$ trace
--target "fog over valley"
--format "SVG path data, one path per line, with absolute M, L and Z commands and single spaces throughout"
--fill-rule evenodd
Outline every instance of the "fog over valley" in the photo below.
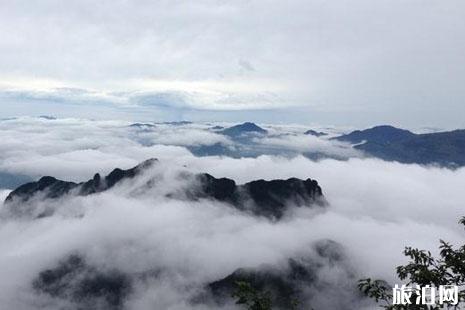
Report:
M 0 1 L 0 310 L 418 310 L 465 309 L 465 25 L 465 0 L 361 0 L 339 1 L 305 0 L 201 0 L 189 1 L 155 0 L 38 0 Z
M 93 307 L 100 309 L 236 309 L 230 293 L 234 278 L 265 277 L 269 283 L 265 287 L 280 296 L 284 285 L 303 305 L 321 309 L 369 309 L 374 305 L 359 293 L 356 286 L 358 279 L 368 276 L 397 282 L 393 267 L 406 262 L 401 250 L 407 245 L 435 250 L 439 238 L 455 243 L 463 242 L 463 231 L 456 223 L 463 213 L 465 169 L 445 167 L 438 164 L 424 165 L 385 161 L 356 150 L 348 143 L 330 139 L 344 134 L 337 129 L 328 130 L 328 136 L 315 137 L 304 133 L 310 128 L 294 127 L 256 126 L 267 131 L 259 134 L 254 130 L 230 136 L 211 124 L 138 124 L 113 121 L 95 121 L 76 119 L 19 118 L 1 121 L 2 149 L 1 174 L 9 176 L 10 184 L 41 180 L 12 192 L 6 181 L 1 197 L 12 196 L 2 204 L 0 232 L 0 295 L 1 303 L 11 309 L 49 309 Z M 218 144 L 233 152 L 234 156 L 193 154 L 199 145 L 210 146 Z M 276 304 L 285 308 L 288 301 L 284 298 Z M 39 177 L 53 175 L 51 180 Z

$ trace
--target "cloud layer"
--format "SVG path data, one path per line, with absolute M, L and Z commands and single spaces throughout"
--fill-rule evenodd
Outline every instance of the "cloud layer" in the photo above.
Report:
M 434 1 L 376 1 L 363 0 L 328 3 L 320 1 L 240 1 L 230 2 L 205 0 L 188 3 L 168 1 L 101 1 L 98 5 L 88 1 L 60 4 L 53 0 L 32 4 L 28 1 L 3 2 L 0 6 L 0 47 L 1 53 L 0 98 L 9 108 L 1 113 L 21 114 L 25 107 L 41 104 L 43 110 L 65 116 L 87 113 L 78 106 L 86 103 L 100 119 L 109 115 L 95 113 L 106 107 L 114 113 L 125 111 L 138 116 L 149 114 L 159 120 L 187 115 L 196 120 L 219 119 L 239 120 L 244 118 L 239 110 L 262 110 L 263 121 L 283 120 L 283 108 L 290 120 L 308 123 L 312 121 L 342 124 L 359 124 L 392 123 L 410 126 L 431 125 L 445 127 L 465 126 L 458 112 L 463 111 L 464 51 L 464 3 L 458 0 L 438 4 Z M 197 111 L 235 111 L 231 113 L 198 113 Z M 74 105 L 73 111 L 61 109 L 62 104 Z
M 302 135 L 306 127 L 280 126 L 270 126 L 270 137 L 256 140 L 256 144 L 242 145 L 212 129 L 213 124 L 175 124 L 133 123 L 125 121 L 97 121 L 82 119 L 53 119 L 24 117 L 0 121 L 0 135 L 3 142 L 0 148 L 0 173 L 36 178 L 46 174 L 72 181 L 78 181 L 91 178 L 96 171 L 105 174 L 116 167 L 129 168 L 148 158 L 157 157 L 161 159 L 187 156 L 191 153 L 185 148 L 220 145 L 226 149 L 236 150 L 235 154 L 241 155 L 241 149 L 256 156 L 263 154 L 286 154 L 294 156 L 300 153 L 310 152 L 345 158 L 361 155 L 347 145 Z
M 143 146 L 127 137 L 127 124 L 116 122 L 94 122 L 79 120 L 63 120 L 53 121 L 22 119 L 11 121 L 3 129 L 15 134 L 16 139 L 2 143 L 5 163 L 24 173 L 50 174 L 71 179 L 85 180 L 94 172 L 104 172 L 117 166 L 126 168 L 143 158 L 160 157 L 160 163 L 152 170 L 146 171 L 146 176 L 164 176 L 157 186 L 141 190 L 144 177 L 120 185 L 107 192 L 85 197 L 68 196 L 55 203 L 60 211 L 51 217 L 33 220 L 2 218 L 0 228 L 0 302 L 9 308 L 22 310 L 37 309 L 38 305 L 45 305 L 49 309 L 57 309 L 58 302 L 32 292 L 31 283 L 40 271 L 55 267 L 58 262 L 71 253 L 80 252 L 89 263 L 103 270 L 114 268 L 131 275 L 153 273 L 159 275 L 136 281 L 133 294 L 124 302 L 127 309 L 206 309 L 202 306 L 189 303 L 205 284 L 225 277 L 238 268 L 269 264 L 279 269 L 287 258 L 302 255 L 315 255 L 312 245 L 319 240 L 330 239 L 342 245 L 346 258 L 344 270 L 328 265 L 320 272 L 331 289 L 342 284 L 343 291 L 350 295 L 350 287 L 357 278 L 366 276 L 381 277 L 395 283 L 394 267 L 405 261 L 401 253 L 404 246 L 409 245 L 435 251 L 439 238 L 458 244 L 463 243 L 463 230 L 455 223 L 463 214 L 465 168 L 453 170 L 383 162 L 375 159 L 354 158 L 343 161 L 327 159 L 316 162 L 302 156 L 290 157 L 261 156 L 257 158 L 195 157 L 182 146 Z M 267 179 L 296 177 L 317 179 L 329 204 L 324 212 L 297 208 L 278 223 L 243 213 L 213 201 L 184 201 L 165 197 L 164 193 L 182 186 L 191 186 L 176 178 L 176 172 L 183 171 L 210 173 L 217 177 L 229 177 L 240 183 L 262 178 Z M 354 300 L 355 304 L 347 304 L 348 295 L 334 300 L 333 291 L 322 290 L 313 302 L 323 307 L 330 302 L 341 307 L 363 308 L 367 302 Z M 189 125 L 195 137 L 200 125 Z M 343 270 L 355 275 L 351 281 Z M 56 149 L 50 149 L 50 140 L 55 144 Z M 228 304 L 224 309 L 236 309 Z

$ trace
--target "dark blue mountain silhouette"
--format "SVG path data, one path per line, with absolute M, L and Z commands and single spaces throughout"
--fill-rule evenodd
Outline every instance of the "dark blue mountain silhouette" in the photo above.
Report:
M 347 142 L 354 144 L 358 144 L 364 141 L 369 142 L 381 143 L 383 144 L 392 142 L 397 141 L 415 136 L 415 134 L 407 130 L 397 128 L 392 126 L 386 125 L 382 125 L 380 126 L 375 126 L 375 127 L 363 130 L 357 130 L 345 135 L 333 138 L 334 139 Z
M 465 130 L 457 130 L 446 132 L 442 132 L 423 134 L 415 134 L 407 130 L 397 128 L 390 126 L 379 126 L 360 131 L 358 130 L 342 136 L 333 139 L 349 142 L 353 144 L 359 144 L 354 147 L 363 151 L 369 155 L 390 161 L 397 161 L 402 163 L 435 164 L 448 167 L 457 167 L 465 165 Z
M 315 205 L 324 206 L 325 203 L 321 188 L 315 180 L 309 179 L 303 180 L 295 178 L 284 180 L 258 180 L 239 185 L 233 180 L 225 178 L 216 178 L 208 174 L 191 174 L 185 173 L 181 176 L 197 185 L 186 190 L 180 197 L 186 197 L 191 200 L 206 199 L 212 199 L 227 203 L 237 209 L 273 219 L 280 219 L 290 206 L 311 206 Z M 115 168 L 109 175 L 102 177 L 97 173 L 93 179 L 79 183 L 63 181 L 50 176 L 46 176 L 37 181 L 25 184 L 12 191 L 7 197 L 4 204 L 10 213 L 18 215 L 25 211 L 24 207 L 32 198 L 39 197 L 43 199 L 56 199 L 69 194 L 85 196 L 94 194 L 108 190 L 120 182 L 134 178 L 143 171 L 156 164 L 157 159 L 150 159 L 133 168 L 125 170 Z M 53 210 L 37 215 L 42 218 L 53 214 Z M 179 191 L 168 195 L 172 198 L 179 196 Z M 147 187 L 153 186 L 147 183 Z
M 318 137 L 327 135 L 327 133 L 323 132 L 318 132 L 314 130 L 310 130 L 312 129 L 308 130 L 303 134 L 308 135 L 310 135 Z
M 356 146 L 356 148 L 362 150 L 371 155 L 385 160 L 394 161 L 405 163 L 430 164 L 436 164 L 448 167 L 454 167 L 465 166 L 465 130 L 455 130 L 455 131 L 424 134 L 415 135 L 409 138 L 402 139 L 388 143 L 380 143 L 369 141 L 366 143 Z
M 315 254 L 291 258 L 281 264 L 281 268 L 266 264 L 253 268 L 241 268 L 236 270 L 222 279 L 209 283 L 207 289 L 218 304 L 222 304 L 226 301 L 231 301 L 231 296 L 237 290 L 238 282 L 247 283 L 260 292 L 268 292 L 274 306 L 273 309 L 307 309 L 314 309 L 310 307 L 295 308 L 296 299 L 308 306 L 303 288 L 324 282 L 324 279 L 319 271 L 327 264 L 340 268 L 345 271 L 348 277 L 352 276 L 351 271 L 347 267 L 347 259 L 342 246 L 334 241 L 328 240 L 319 240 L 312 247 Z M 335 309 L 343 309 L 339 307 Z
M 27 182 L 29 182 L 33 180 L 31 177 L 24 175 L 0 171 L 0 188 L 7 189 L 13 189 Z
M 233 137 L 237 137 L 240 136 L 244 134 L 250 133 L 267 134 L 267 130 L 264 129 L 251 122 L 245 122 L 245 123 L 237 125 L 227 128 L 222 131 L 223 134 Z
M 134 128 L 144 129 L 149 128 L 153 128 L 157 127 L 153 124 L 149 123 L 134 123 L 130 125 L 129 126 L 129 127 Z

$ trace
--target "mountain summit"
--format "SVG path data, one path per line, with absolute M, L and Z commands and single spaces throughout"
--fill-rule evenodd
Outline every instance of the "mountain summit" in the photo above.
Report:
M 333 138 L 334 139 L 355 144 L 355 148 L 364 152 L 369 155 L 389 161 L 397 161 L 403 163 L 432 164 L 454 168 L 455 167 L 465 166 L 465 130 L 457 130 L 446 132 L 439 132 L 423 134 L 415 134 L 407 130 L 396 128 L 392 126 L 383 125 L 360 131 L 361 130 L 354 131 L 348 134 Z
M 345 135 L 333 138 L 333 139 L 341 141 L 348 142 L 354 144 L 358 144 L 364 142 L 364 141 L 384 144 L 385 143 L 389 143 L 397 141 L 415 136 L 415 134 L 407 130 L 402 129 L 398 128 L 388 125 L 380 125 L 368 129 L 362 130 L 357 130 Z
M 168 189 L 164 194 L 166 198 L 194 201 L 205 199 L 213 200 L 225 203 L 239 210 L 272 219 L 280 219 L 290 207 L 317 206 L 324 206 L 325 202 L 321 188 L 315 180 L 309 179 L 304 180 L 295 178 L 284 180 L 255 180 L 238 186 L 234 180 L 226 178 L 216 178 L 206 173 L 195 174 L 184 171 L 177 174 L 176 179 L 181 181 L 179 188 Z M 87 196 L 108 190 L 121 183 L 131 186 L 136 186 L 135 191 L 142 193 L 158 186 L 159 187 L 167 181 L 161 176 L 150 171 L 159 161 L 155 159 L 150 159 L 130 169 L 124 170 L 116 168 L 109 175 L 102 177 L 97 173 L 93 179 L 79 183 L 63 181 L 50 176 L 43 177 L 37 181 L 25 184 L 12 191 L 5 200 L 5 207 L 10 214 L 17 216 L 43 217 L 52 215 L 54 211 L 53 207 L 43 210 L 34 210 L 34 202 L 50 199 L 54 200 L 68 195 L 75 196 Z M 132 184 L 123 183 L 138 177 L 142 177 Z
M 266 130 L 251 122 L 245 122 L 245 123 L 237 125 L 227 128 L 222 131 L 222 133 L 229 136 L 234 137 L 249 133 L 267 134 L 267 130 Z

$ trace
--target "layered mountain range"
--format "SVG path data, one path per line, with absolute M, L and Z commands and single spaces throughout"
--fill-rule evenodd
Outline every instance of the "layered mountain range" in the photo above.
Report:
M 311 303 L 311 296 L 316 293 L 325 276 L 321 273 L 328 264 L 342 270 L 344 279 L 352 277 L 340 246 L 332 241 L 324 240 L 312 245 L 300 255 L 287 258 L 281 266 L 264 265 L 252 268 L 246 267 L 235 270 L 230 274 L 200 285 L 197 293 L 190 297 L 193 305 L 205 304 L 210 307 L 219 308 L 233 301 L 231 295 L 236 290 L 237 281 L 247 281 L 256 289 L 270 291 L 277 309 L 289 309 L 297 299 L 304 305 Z M 64 257 L 55 265 L 38 273 L 32 280 L 31 288 L 34 293 L 48 298 L 50 303 L 67 304 L 69 309 L 125 309 L 125 301 L 133 295 L 137 284 L 146 281 L 157 281 L 166 270 L 150 270 L 134 273 L 129 273 L 113 268 L 96 265 L 87 261 L 85 254 L 77 251 Z M 181 172 L 176 176 L 190 186 L 176 189 L 164 194 L 169 199 L 180 199 L 200 202 L 204 199 L 220 202 L 254 216 L 262 216 L 271 220 L 279 220 L 290 207 L 320 208 L 326 205 L 321 188 L 315 180 L 291 178 L 286 180 L 258 180 L 239 185 L 233 180 L 225 178 L 216 178 L 207 173 L 197 174 Z M 105 177 L 98 174 L 88 181 L 79 183 L 65 181 L 49 176 L 43 177 L 37 181 L 24 184 L 10 193 L 5 200 L 5 207 L 14 215 L 24 215 L 25 205 L 33 205 L 37 201 L 44 203 L 51 203 L 75 196 L 85 197 L 112 190 L 118 191 L 118 186 L 125 186 L 132 182 L 145 189 L 154 189 L 158 184 L 155 175 L 151 178 L 152 170 L 162 163 L 156 159 L 150 159 L 130 169 L 115 169 Z M 35 219 L 54 215 L 52 210 L 38 214 Z M 141 178 L 145 181 L 137 183 Z
M 421 134 L 416 134 L 408 130 L 402 129 L 387 125 L 383 125 L 363 130 L 356 130 L 346 134 L 330 138 L 329 140 L 351 143 L 355 149 L 361 151 L 367 155 L 389 161 L 395 161 L 403 163 L 432 164 L 453 168 L 465 165 L 465 130 L 459 130 Z M 267 148 L 257 143 L 261 138 L 270 136 L 268 131 L 253 123 L 248 122 L 219 130 L 215 132 L 229 136 L 235 143 L 235 148 L 230 148 L 220 143 L 209 145 L 191 147 L 190 149 L 195 155 L 202 156 L 220 155 L 234 157 L 255 157 L 263 154 L 276 155 L 286 155 L 286 149 Z M 331 156 L 310 150 L 303 154 L 311 159 L 332 158 L 338 158 L 338 156 Z M 303 134 L 325 139 L 327 133 L 310 129 Z
M 439 132 L 423 134 L 416 134 L 406 130 L 385 125 L 383 126 L 378 126 L 364 130 L 358 130 L 345 135 L 340 136 L 332 139 L 352 143 L 356 149 L 363 151 L 369 155 L 390 161 L 396 161 L 404 163 L 433 164 L 450 167 L 457 167 L 465 165 L 465 130 L 457 130 L 445 132 Z

